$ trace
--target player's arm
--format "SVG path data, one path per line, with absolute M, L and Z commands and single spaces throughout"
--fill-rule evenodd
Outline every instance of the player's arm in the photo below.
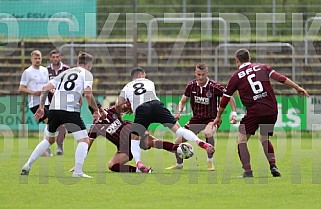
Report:
M 220 103 L 217 115 L 214 121 L 214 125 L 219 126 L 221 124 L 222 120 L 222 115 L 224 111 L 232 96 L 225 94 L 224 93 Z
M 179 103 L 178 102 L 178 107 L 177 112 L 175 116 L 176 119 L 179 119 L 181 115 L 181 113 L 183 110 L 185 105 L 189 98 L 184 95 L 183 95 Z
M 230 99 L 229 104 L 231 105 L 232 113 L 230 118 L 230 122 L 233 124 L 236 124 L 237 120 L 236 104 L 235 100 L 233 96 L 231 96 Z
M 117 114 L 119 115 L 117 116 L 120 116 L 121 119 L 122 108 L 124 104 L 125 104 L 127 100 L 122 96 L 118 96 L 115 106 Z
M 94 112 L 93 114 L 94 120 L 99 120 L 100 116 L 100 115 L 96 102 L 92 93 L 91 87 L 87 86 L 84 91 L 84 95 L 87 101 L 88 105 L 92 108 Z
M 34 91 L 30 89 L 27 88 L 27 86 L 20 84 L 19 87 L 19 92 L 22 94 L 28 94 L 38 96 L 40 96 L 41 92 L 42 91 Z
M 284 75 L 277 72 L 273 70 L 270 75 L 271 78 L 279 82 L 289 86 L 295 89 L 300 96 L 310 97 L 306 90 L 298 85 L 290 79 Z
M 40 97 L 40 103 L 38 108 L 35 114 L 34 115 L 35 120 L 37 120 L 41 119 L 44 115 L 44 107 L 46 100 L 48 96 L 49 91 L 55 87 L 49 82 L 44 86 L 43 86 Z

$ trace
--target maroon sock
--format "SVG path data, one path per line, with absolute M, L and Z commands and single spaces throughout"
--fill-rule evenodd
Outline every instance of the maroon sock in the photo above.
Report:
M 250 156 L 248 148 L 246 143 L 242 143 L 238 144 L 238 152 L 240 160 L 242 164 L 243 169 L 246 171 L 251 171 L 250 158 Z
M 178 164 L 182 164 L 183 163 L 183 159 L 179 158 L 176 152 L 178 145 L 179 144 L 174 144 L 170 142 L 167 141 L 157 140 L 155 142 L 155 148 L 159 149 L 163 149 L 170 152 L 175 153 L 175 154 L 177 161 Z
M 58 129 L 58 135 L 56 140 L 57 146 L 62 148 L 63 146 L 63 142 L 66 134 L 66 130 L 64 126 L 60 126 Z
M 177 149 L 178 145 L 176 144 L 171 143 L 171 142 L 159 140 L 156 140 L 155 143 L 155 148 L 158 149 L 163 149 L 170 152 L 175 153 Z
M 213 137 L 206 138 L 206 142 L 212 145 L 213 145 L 214 148 L 215 140 L 214 142 L 214 137 L 212 136 Z M 207 153 L 208 157 L 208 158 L 212 158 L 214 153 Z
M 114 164 L 110 169 L 111 171 L 116 172 L 136 172 L 136 167 L 130 165 Z
M 276 166 L 275 165 L 275 156 L 274 149 L 272 143 L 268 140 L 267 140 L 262 143 L 262 144 L 265 155 L 270 165 L 270 167 Z

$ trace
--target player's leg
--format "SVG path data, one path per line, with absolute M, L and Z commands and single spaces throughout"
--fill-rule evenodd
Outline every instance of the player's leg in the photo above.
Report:
M 93 178 L 83 173 L 83 166 L 87 153 L 88 147 L 90 142 L 88 137 L 84 137 L 87 135 L 87 131 L 86 130 L 83 130 L 75 132 L 72 133 L 75 139 L 78 143 L 75 153 L 75 162 L 74 171 L 72 175 L 72 177 L 76 177 Z
M 93 178 L 83 173 L 83 166 L 87 153 L 90 142 L 86 128 L 86 127 L 81 117 L 79 112 L 71 112 L 59 111 L 57 112 L 61 112 L 61 119 L 65 125 L 66 129 L 72 134 L 74 138 L 77 142 L 78 143 L 75 152 L 75 160 L 74 171 L 72 175 L 72 177 L 74 177 Z
M 47 135 L 36 147 L 31 154 L 29 158 L 22 168 L 21 175 L 28 175 L 31 168 L 33 164 L 50 146 L 51 145 L 55 142 L 55 133 L 48 133 L 46 130 Z
M 210 144 L 214 147 L 214 152 L 215 150 L 215 144 L 214 135 L 217 130 L 217 126 L 214 126 L 210 124 L 207 124 L 204 130 L 205 138 L 206 138 L 206 142 Z M 208 166 L 207 170 L 210 171 L 214 171 L 215 169 L 213 161 L 213 157 L 214 153 L 207 153 L 208 156 L 207 161 Z
M 270 124 L 260 124 L 260 128 L 259 139 L 261 143 L 266 157 L 268 161 L 270 166 L 271 174 L 275 177 L 280 177 L 281 175 L 276 165 L 276 161 L 274 149 L 273 145 L 269 139 L 269 136 L 272 136 L 274 127 L 277 117 L 277 115 L 274 115 L 270 116 L 265 116 L 261 119 L 266 123 L 269 123 L 270 121 Z
M 140 143 L 141 137 L 138 136 L 134 134 L 131 134 L 131 140 L 130 150 L 136 163 L 137 168 L 143 173 L 151 173 L 152 171 L 151 167 L 149 166 L 144 165 L 141 160 L 141 152 Z
M 253 173 L 251 167 L 250 158 L 250 154 L 247 146 L 247 142 L 251 135 L 246 135 L 239 132 L 238 135 L 238 152 L 239 158 L 242 164 L 242 168 L 244 169 L 243 177 L 253 177 Z
M 66 129 L 64 125 L 63 125 L 59 127 L 58 130 L 58 135 L 56 141 L 57 147 L 56 154 L 59 155 L 63 155 L 63 142 L 65 138 L 66 133 Z
M 45 112 L 44 117 L 39 120 L 39 121 L 43 121 L 47 124 L 44 130 L 44 138 L 36 147 L 30 156 L 28 160 L 24 165 L 22 169 L 21 175 L 28 175 L 31 167 L 35 160 L 39 158 L 55 141 L 56 134 L 55 131 L 59 126 L 60 124 L 56 117 L 51 117 L 54 115 L 49 113 L 48 109 L 45 108 Z M 35 108 L 30 110 L 32 110 L 32 112 L 35 112 L 37 107 L 33 107 Z
M 43 136 L 45 140 L 46 138 L 46 131 L 48 128 L 48 123 L 49 119 L 48 121 L 49 113 L 49 107 L 50 106 L 46 105 L 44 107 L 44 116 L 38 121 L 39 123 L 42 122 L 46 125 L 44 129 L 44 132 Z M 49 146 L 45 152 L 43 152 L 43 156 L 46 157 L 52 157 L 52 154 L 50 149 Z M 35 114 L 35 113 L 39 107 L 39 105 L 33 107 L 29 110 Z
M 144 103 L 144 105 L 141 105 L 136 109 L 134 123 L 132 124 L 128 124 L 121 130 L 126 130 L 127 127 L 131 127 L 130 128 L 132 132 L 130 139 L 131 143 L 130 148 L 131 152 L 136 163 L 137 168 L 142 172 L 145 173 L 149 173 L 152 171 L 151 167 L 147 166 L 144 165 L 141 160 L 141 150 L 140 145 L 142 138 L 144 135 L 151 122 L 150 118 L 152 118 L 152 113 L 151 108 L 149 103 Z M 125 137 L 121 137 L 121 139 L 124 138 L 125 140 Z
M 176 160 L 176 164 L 173 165 L 169 167 L 165 168 L 165 169 L 169 170 L 174 169 L 182 169 L 183 167 L 183 159 L 179 157 L 177 153 L 175 153 Z M 174 142 L 178 147 L 178 143 L 179 144 L 183 142 L 185 142 L 188 140 L 185 140 L 182 136 L 178 135 L 177 136 Z
M 184 138 L 189 141 L 192 141 L 198 144 L 201 148 L 205 149 L 208 153 L 212 153 L 215 151 L 214 150 L 213 146 L 208 143 L 207 143 L 200 139 L 191 131 L 187 129 L 181 127 L 180 125 L 168 109 L 164 107 L 164 106 L 161 102 L 157 101 L 156 101 L 152 108 L 153 112 L 155 112 L 157 120 L 152 122 L 158 122 L 169 128 L 175 133 L 178 135 L 182 136 Z
M 238 153 L 240 160 L 242 164 L 242 168 L 244 169 L 243 177 L 253 177 L 253 174 L 250 161 L 250 154 L 247 145 L 248 140 L 250 136 L 255 134 L 255 132 L 258 128 L 259 123 L 257 119 L 257 117 L 254 117 L 246 115 L 240 122 L 239 130 L 238 135 Z
M 111 159 L 108 164 L 108 167 L 111 171 L 116 172 L 136 172 L 137 168 L 133 166 L 129 165 L 125 165 L 129 160 L 130 162 L 130 158 L 127 153 L 118 152 L 114 154 L 114 155 Z
M 197 137 L 193 132 L 187 129 L 181 127 L 177 121 L 171 128 L 172 131 L 186 139 L 186 140 L 195 142 L 199 146 L 204 149 L 209 153 L 214 153 L 214 147 L 210 144 L 206 142 L 205 142 Z

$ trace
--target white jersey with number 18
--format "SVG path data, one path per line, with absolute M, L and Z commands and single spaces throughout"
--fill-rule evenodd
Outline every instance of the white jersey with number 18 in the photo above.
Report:
M 122 90 L 120 94 L 122 97 L 129 100 L 131 104 L 131 107 L 134 113 L 135 113 L 136 108 L 140 105 L 146 102 L 154 100 L 158 100 L 160 99 L 156 96 L 155 87 L 154 83 L 150 80 L 145 78 L 138 78 L 128 83 Z
M 49 82 L 56 88 L 52 101 L 50 105 L 50 110 L 63 110 L 71 112 L 80 112 L 80 106 L 81 108 L 80 100 L 82 96 L 83 92 L 86 87 L 90 87 L 92 90 L 93 78 L 91 73 L 87 70 L 81 67 L 74 67 L 76 68 L 69 69 L 60 74 Z

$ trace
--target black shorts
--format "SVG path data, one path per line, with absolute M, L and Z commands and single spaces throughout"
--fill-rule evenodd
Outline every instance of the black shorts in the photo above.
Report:
M 80 116 L 80 112 L 70 112 L 62 110 L 49 110 L 48 131 L 51 133 L 55 133 L 59 127 L 60 126 L 64 124 L 69 133 L 77 132 L 78 131 L 82 130 L 86 130 L 86 127 L 81 117 Z
M 177 121 L 171 113 L 167 108 L 165 108 L 164 104 L 158 100 L 151 100 L 153 101 L 146 102 L 138 106 L 135 112 L 135 116 L 134 123 L 133 132 L 137 133 L 141 136 L 143 136 L 144 132 L 148 129 L 149 125 L 153 123 L 160 123 L 169 128 L 172 128 L 176 122 Z M 144 128 L 146 130 L 141 130 Z
M 49 105 L 45 105 L 44 108 L 44 115 L 40 120 L 39 118 L 39 122 L 42 122 L 49 117 Z M 39 105 L 37 105 L 29 109 L 31 110 L 34 115 L 39 107 Z

